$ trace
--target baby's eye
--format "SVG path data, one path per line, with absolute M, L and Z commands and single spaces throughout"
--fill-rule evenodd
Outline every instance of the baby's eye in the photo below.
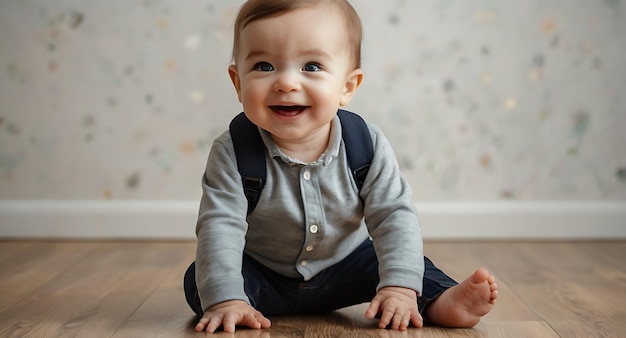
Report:
M 254 70 L 260 71 L 263 72 L 270 72 L 274 70 L 274 67 L 270 64 L 266 62 L 259 62 L 254 65 Z
M 309 63 L 308 63 L 303 67 L 303 71 L 308 72 L 314 72 L 321 71 L 322 69 L 322 68 L 319 64 L 311 62 Z

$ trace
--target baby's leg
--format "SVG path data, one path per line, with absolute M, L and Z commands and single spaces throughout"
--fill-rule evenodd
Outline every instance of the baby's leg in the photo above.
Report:
M 498 296 L 497 285 L 493 276 L 484 268 L 479 268 L 469 277 L 459 284 L 448 289 L 432 302 L 427 308 L 425 314 L 428 320 L 438 325 L 449 327 L 473 327 L 480 321 L 481 317 L 487 314 L 493 307 Z

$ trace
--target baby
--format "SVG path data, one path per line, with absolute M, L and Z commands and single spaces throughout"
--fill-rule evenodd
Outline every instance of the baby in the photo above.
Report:
M 362 186 L 356 184 L 349 168 L 338 109 L 351 101 L 363 79 L 360 61 L 362 31 L 360 19 L 351 5 L 345 0 L 249 0 L 242 6 L 235 22 L 233 63 L 228 70 L 246 117 L 257 126 L 264 145 L 267 175 L 264 189 L 254 210 L 248 215 L 248 201 L 245 195 L 230 132 L 225 132 L 213 142 L 202 183 L 203 191 L 196 231 L 198 240 L 196 260 L 185 273 L 185 293 L 189 305 L 201 317 L 194 329 L 211 333 L 220 328 L 231 333 L 238 326 L 260 329 L 271 327 L 267 316 L 301 313 L 323 313 L 354 304 L 371 302 L 364 315 L 370 319 L 378 318 L 378 327 L 405 330 L 410 325 L 423 327 L 423 317 L 434 324 L 451 327 L 473 327 L 492 309 L 498 295 L 497 284 L 487 270 L 479 268 L 459 285 L 423 256 L 421 232 L 409 185 L 402 176 L 390 145 L 381 130 L 373 125 L 366 125 L 375 151 Z

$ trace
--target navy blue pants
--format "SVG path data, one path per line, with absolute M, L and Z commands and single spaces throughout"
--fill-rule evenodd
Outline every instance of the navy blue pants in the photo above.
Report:
M 342 261 L 321 272 L 308 281 L 298 278 L 290 278 L 282 276 L 260 264 L 249 256 L 244 254 L 243 265 L 244 288 L 252 306 L 266 316 L 293 314 L 308 314 L 325 313 L 344 307 L 371 301 L 376 293 L 376 287 L 379 281 L 378 272 L 378 263 L 371 240 L 366 240 L 352 253 Z M 457 283 L 436 267 L 429 259 L 425 257 L 425 271 L 423 281 L 423 295 L 417 299 L 419 311 L 423 314 L 426 307 L 443 292 Z M 202 316 L 204 312 L 201 305 L 197 290 L 195 279 L 195 261 L 186 271 L 184 279 L 184 289 L 187 302 L 196 314 Z

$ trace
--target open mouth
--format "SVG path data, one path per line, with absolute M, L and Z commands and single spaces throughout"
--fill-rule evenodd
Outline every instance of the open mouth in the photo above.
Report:
M 284 116 L 294 116 L 299 114 L 309 107 L 307 106 L 301 106 L 295 105 L 293 106 L 270 106 L 270 110 L 271 109 L 278 114 Z

